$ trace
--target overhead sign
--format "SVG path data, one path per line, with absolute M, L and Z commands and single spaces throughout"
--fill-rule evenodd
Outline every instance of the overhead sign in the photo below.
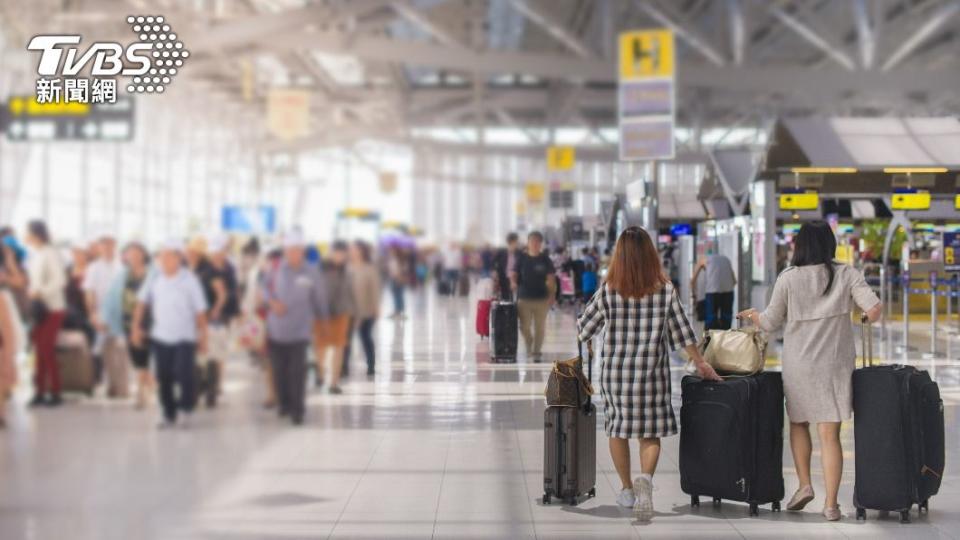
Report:
M 675 98 L 674 33 L 667 29 L 655 29 L 621 33 L 619 40 L 619 63 L 618 110 L 620 133 L 620 160 L 641 160 L 670 159 L 674 157 Z
M 310 119 L 309 102 L 310 95 L 308 91 L 299 89 L 274 89 L 269 92 L 267 103 L 267 122 L 269 132 L 279 139 L 287 141 L 303 137 L 309 133 L 309 123 Z
M 546 193 L 545 184 L 538 182 L 526 183 L 525 188 L 526 202 L 531 205 L 534 205 L 543 203 L 545 198 Z
M 948 273 L 956 273 L 960 272 L 960 232 L 942 232 L 942 238 L 943 254 L 944 270 Z
M 788 193 L 779 195 L 779 208 L 782 210 L 796 211 L 811 210 L 816 210 L 819 206 L 819 194 L 811 191 L 802 193 Z
M 572 146 L 552 146 L 547 149 L 547 167 L 549 171 L 564 171 L 572 169 L 575 163 L 575 148 Z
M 955 209 L 960 210 L 960 194 L 957 194 L 955 197 Z
M 132 139 L 134 134 L 134 100 L 129 97 L 119 97 L 112 103 L 100 103 L 56 102 L 40 103 L 35 96 L 12 96 L 0 109 L 0 127 L 10 141 L 112 141 Z
M 891 198 L 891 209 L 896 210 L 926 210 L 930 209 L 931 199 L 930 193 L 926 191 L 918 191 L 911 193 L 907 192 L 901 193 L 894 193 Z
M 397 186 L 397 174 L 393 172 L 381 172 L 379 175 L 379 184 L 381 192 L 386 194 L 395 193 Z
M 224 231 L 247 234 L 270 234 L 276 231 L 276 208 L 270 205 L 248 206 L 227 205 L 222 207 L 221 216 L 221 227 Z
M 572 182 L 553 182 L 551 185 L 549 205 L 551 209 L 572 209 L 574 205 L 574 192 L 576 185 Z

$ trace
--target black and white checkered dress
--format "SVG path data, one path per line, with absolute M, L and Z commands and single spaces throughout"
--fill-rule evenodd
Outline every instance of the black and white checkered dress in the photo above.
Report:
M 580 340 L 588 341 L 602 329 L 606 329 L 601 352 L 601 391 L 604 402 L 605 430 L 608 437 L 623 438 L 649 438 L 675 435 L 678 429 L 671 401 L 671 381 L 668 353 L 696 343 L 696 337 L 672 284 L 668 283 L 658 291 L 639 299 L 623 297 L 605 285 L 598 290 L 587 305 L 578 322 Z

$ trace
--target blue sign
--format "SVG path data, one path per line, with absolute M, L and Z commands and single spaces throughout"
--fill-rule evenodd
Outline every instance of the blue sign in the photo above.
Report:
M 670 229 L 671 235 L 675 236 L 692 235 L 692 226 L 687 223 L 679 223 L 671 225 Z
M 262 205 L 258 206 L 222 206 L 221 221 L 221 226 L 224 231 L 237 233 L 252 234 L 273 234 L 276 230 L 276 207 L 269 205 Z
M 944 269 L 946 273 L 956 273 L 960 272 L 960 233 L 956 232 L 942 232 L 942 242 Z

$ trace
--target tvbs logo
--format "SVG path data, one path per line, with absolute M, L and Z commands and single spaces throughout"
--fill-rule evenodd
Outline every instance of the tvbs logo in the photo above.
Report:
M 83 37 L 76 35 L 40 35 L 33 37 L 27 46 L 28 50 L 41 52 L 37 70 L 41 78 L 37 82 L 37 101 L 44 102 L 83 101 L 84 95 L 78 90 L 91 88 L 104 94 L 104 88 L 115 90 L 117 76 L 130 77 L 126 90 L 131 93 L 161 93 L 183 65 L 189 53 L 162 16 L 128 16 L 126 20 L 140 40 L 124 45 L 113 42 L 93 42 L 84 52 L 79 46 Z M 93 78 L 89 80 L 76 78 L 86 67 Z M 106 101 L 115 102 L 115 93 L 111 98 Z M 91 95 L 86 95 L 86 102 L 90 102 Z M 97 95 L 93 95 L 93 102 L 98 102 Z

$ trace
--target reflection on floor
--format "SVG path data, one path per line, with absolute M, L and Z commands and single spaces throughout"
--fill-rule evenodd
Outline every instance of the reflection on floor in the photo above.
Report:
M 759 517 L 748 518 L 746 506 L 733 503 L 692 509 L 679 487 L 676 437 L 666 440 L 655 492 L 656 518 L 644 526 L 614 504 L 617 481 L 602 435 L 598 430 L 598 497 L 577 507 L 542 506 L 542 391 L 548 365 L 489 365 L 484 344 L 474 336 L 472 310 L 465 300 L 416 297 L 413 301 L 413 315 L 405 322 L 379 321 L 379 371 L 374 381 L 354 374 L 341 397 L 313 391 L 306 425 L 295 429 L 260 407 L 260 375 L 242 358 L 230 363 L 224 404 L 214 411 L 199 411 L 190 429 L 158 432 L 154 427 L 158 410 L 135 411 L 130 403 L 75 399 L 60 410 L 26 411 L 27 389 L 18 394 L 8 430 L 0 435 L 0 539 L 213 539 L 236 540 L 310 538 L 647 538 L 896 537 L 911 538 L 960 537 L 960 487 L 957 470 L 949 466 L 940 495 L 932 500 L 930 512 L 907 526 L 872 512 L 867 523 L 854 521 L 852 511 L 852 424 L 843 429 L 847 461 L 841 496 L 845 518 L 838 524 L 826 524 L 817 512 L 822 498 L 811 503 L 809 512 L 775 514 L 763 509 Z M 945 395 L 948 463 L 960 460 L 960 364 L 954 359 L 919 360 L 917 364 L 935 372 Z M 573 316 L 562 310 L 551 314 L 546 350 L 549 360 L 574 353 Z M 789 495 L 796 486 L 788 451 L 784 470 Z M 677 382 L 684 372 L 681 362 L 673 367 Z M 358 359 L 352 372 L 364 373 Z

